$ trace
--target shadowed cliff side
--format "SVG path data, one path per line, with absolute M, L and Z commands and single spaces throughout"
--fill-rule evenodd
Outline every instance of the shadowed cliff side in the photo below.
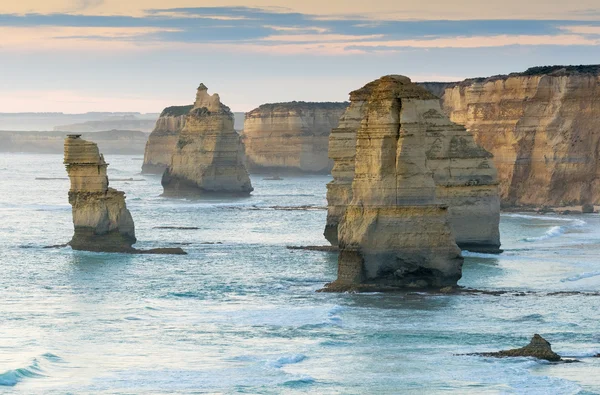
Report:
M 229 108 L 221 103 L 218 94 L 208 95 L 206 85 L 201 84 L 198 89 L 194 106 L 187 116 L 184 127 L 180 133 L 169 166 L 163 174 L 162 181 L 165 196 L 199 196 L 205 194 L 217 194 L 248 195 L 253 189 L 246 169 L 243 162 L 243 149 L 239 135 L 235 132 L 233 115 Z

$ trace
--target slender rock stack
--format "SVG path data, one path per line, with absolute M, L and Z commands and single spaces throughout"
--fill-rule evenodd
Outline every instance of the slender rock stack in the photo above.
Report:
M 261 173 L 276 172 L 322 173 L 329 174 L 333 163 L 328 157 L 328 139 L 332 129 L 337 127 L 340 117 L 344 112 L 349 103 L 327 103 L 290 102 L 284 103 L 265 104 L 247 113 L 245 119 L 243 137 L 246 153 L 247 165 L 250 172 Z
M 154 129 L 150 135 L 146 144 L 142 172 L 148 174 L 163 174 L 165 169 L 169 166 L 174 151 L 175 151 L 181 130 L 184 128 L 186 119 L 189 112 L 193 106 L 174 106 L 165 108 L 157 121 Z
M 79 135 L 69 135 L 65 141 L 64 148 L 64 161 L 71 183 L 69 194 L 69 201 L 72 206 L 73 219 L 75 232 L 70 244 L 74 250 L 80 250 L 110 252 L 130 252 L 135 250 L 131 247 L 136 241 L 134 225 L 132 217 L 126 206 L 124 192 L 119 191 L 108 187 L 107 164 L 95 143 L 81 139 Z
M 499 252 L 499 217 L 500 207 L 496 169 L 492 161 L 492 155 L 475 143 L 473 137 L 462 126 L 452 123 L 442 112 L 438 98 L 409 81 L 403 89 L 409 90 L 420 97 L 418 104 L 414 111 L 425 146 L 426 167 L 433 173 L 437 201 L 449 207 L 449 217 L 456 241 L 459 247 L 473 251 L 488 252 Z M 338 244 L 338 225 L 346 211 L 346 207 L 353 198 L 352 185 L 355 175 L 355 157 L 358 151 L 356 140 L 356 134 L 369 115 L 372 106 L 362 89 L 351 93 L 351 104 L 340 122 L 340 126 L 331 133 L 329 155 L 334 161 L 333 175 L 334 179 L 328 186 L 328 214 L 324 235 L 333 246 Z
M 423 122 L 424 102 L 438 100 L 435 96 L 414 84 L 405 76 L 385 76 L 350 94 L 352 102 L 364 104 L 348 109 L 362 108 L 363 114 L 356 138 L 352 198 L 339 225 L 338 233 L 340 250 L 337 280 L 325 288 L 330 291 L 419 288 L 454 286 L 461 277 L 462 259 L 450 226 L 447 206 L 436 201 L 436 185 L 433 172 L 427 165 L 428 137 Z
M 196 196 L 208 193 L 216 193 L 242 195 L 248 195 L 253 189 L 246 169 L 243 163 L 243 151 L 239 135 L 235 132 L 233 114 L 228 107 L 221 103 L 218 94 L 208 95 L 206 85 L 201 84 L 198 89 L 194 106 L 187 116 L 184 127 L 180 134 L 169 166 L 163 175 L 162 180 L 165 196 Z

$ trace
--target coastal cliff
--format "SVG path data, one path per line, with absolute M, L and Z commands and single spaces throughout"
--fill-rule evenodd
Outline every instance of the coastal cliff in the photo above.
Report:
M 165 196 L 194 196 L 210 193 L 218 193 L 242 195 L 247 195 L 253 190 L 248 173 L 243 162 L 243 150 L 240 137 L 235 131 L 233 114 L 228 107 L 222 104 L 218 94 L 208 95 L 206 85 L 201 84 L 197 91 L 196 100 L 192 109 L 186 117 L 185 124 L 179 135 L 169 166 L 163 174 L 162 181 Z
M 463 126 L 453 123 L 443 114 L 437 97 L 406 79 L 402 90 L 420 98 L 417 104 L 413 105 L 407 98 L 402 101 L 406 107 L 402 110 L 405 117 L 411 115 L 418 124 L 419 131 L 425 147 L 425 166 L 432 174 L 434 180 L 436 201 L 447 206 L 449 219 L 458 246 L 472 251 L 489 252 L 499 252 L 500 243 L 499 228 L 499 218 L 500 206 L 497 175 L 490 153 L 475 143 L 472 135 L 467 132 Z M 328 184 L 328 214 L 324 235 L 332 245 L 338 245 L 338 226 L 354 196 L 353 189 L 357 181 L 355 167 L 358 160 L 356 156 L 360 148 L 357 136 L 373 105 L 360 89 L 351 94 L 351 104 L 341 120 L 339 127 L 333 130 L 330 139 L 329 155 L 334 160 L 333 181 Z M 407 184 L 399 184 L 398 188 L 412 188 Z M 393 162 L 385 165 L 393 167 Z M 410 103 L 413 107 L 408 107 L 406 103 Z
M 329 173 L 333 164 L 328 157 L 328 140 L 331 130 L 337 126 L 340 118 L 349 103 L 322 103 L 290 102 L 284 103 L 265 104 L 247 113 L 244 124 L 243 138 L 246 154 L 246 161 L 249 171 L 258 173 L 271 172 Z
M 72 206 L 74 229 L 74 235 L 69 244 L 75 250 L 80 250 L 104 252 L 130 252 L 135 250 L 131 247 L 136 241 L 134 223 L 131 215 L 125 204 L 125 197 L 123 192 L 108 187 L 107 164 L 95 143 L 81 139 L 79 135 L 71 135 L 64 141 L 64 161 L 71 184 L 69 192 L 69 202 Z
M 165 108 L 160 115 L 152 132 L 149 137 L 145 147 L 144 160 L 142 168 L 142 173 L 153 174 L 162 174 L 171 162 L 171 158 L 176 147 L 180 132 L 184 128 L 186 119 L 189 112 L 193 107 L 193 104 L 188 106 L 174 106 Z
M 443 108 L 452 121 L 465 126 L 474 137 L 476 142 L 494 155 L 494 162 L 498 170 L 501 200 L 504 207 L 554 207 L 589 204 L 600 204 L 600 134 L 597 129 L 600 116 L 600 65 L 586 66 L 561 66 L 535 67 L 521 73 L 484 78 L 470 79 L 444 87 L 442 98 Z
M 407 77 L 394 75 L 380 78 L 351 93 L 351 104 L 345 126 L 356 123 L 361 112 L 360 126 L 356 132 L 353 181 L 351 185 L 352 197 L 339 224 L 339 255 L 337 280 L 327 285 L 325 291 L 370 290 L 405 288 L 422 288 L 454 286 L 461 277 L 463 259 L 454 238 L 449 219 L 448 207 L 437 201 L 434 173 L 427 165 L 430 146 L 423 114 L 427 114 L 431 103 L 439 103 L 434 95 L 412 83 Z

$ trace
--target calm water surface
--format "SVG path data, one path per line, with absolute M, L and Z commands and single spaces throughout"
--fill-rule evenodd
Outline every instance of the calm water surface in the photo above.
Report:
M 335 279 L 337 255 L 329 253 L 287 250 L 285 245 L 325 245 L 322 233 L 326 212 L 322 209 L 306 211 L 276 210 L 274 206 L 325 206 L 326 176 L 287 178 L 282 181 L 267 181 L 253 176 L 255 191 L 250 198 L 191 201 L 161 198 L 160 177 L 140 175 L 141 157 L 107 156 L 110 177 L 142 180 L 110 183 L 127 193 L 127 203 L 135 221 L 139 248 L 182 246 L 189 256 L 155 256 L 89 253 L 43 247 L 67 242 L 72 234 L 71 210 L 67 200 L 68 180 L 35 181 L 35 177 L 67 177 L 60 155 L 0 154 L 0 394 L 191 394 L 210 393 L 285 394 L 306 393 L 331 394 L 511 394 L 600 394 L 600 360 L 588 357 L 600 352 L 600 297 L 579 294 L 551 296 L 554 291 L 600 291 L 600 216 L 534 216 L 523 214 L 503 214 L 501 224 L 504 255 L 466 254 L 462 285 L 489 290 L 528 290 L 537 292 L 526 296 L 449 296 L 315 293 L 327 282 Z M 582 357 L 582 364 L 555 365 L 527 359 L 500 360 L 455 354 L 510 348 L 526 344 L 534 333 L 541 333 L 560 354 Z M 158 226 L 199 227 L 195 230 L 153 229 Z

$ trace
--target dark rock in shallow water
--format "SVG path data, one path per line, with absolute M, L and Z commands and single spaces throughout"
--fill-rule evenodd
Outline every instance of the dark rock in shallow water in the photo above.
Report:
M 591 204 L 586 204 L 582 205 L 582 213 L 588 214 L 590 213 L 594 213 L 594 206 Z
M 329 245 L 330 246 L 288 246 L 285 248 L 292 250 L 305 250 L 312 251 L 331 252 L 339 252 L 339 248 L 337 246 L 333 246 Z
M 535 334 L 529 344 L 524 347 L 516 349 L 505 350 L 497 352 L 480 353 L 466 354 L 469 355 L 475 355 L 500 358 L 513 357 L 532 357 L 553 362 L 563 361 L 559 355 L 552 351 L 551 344 L 538 334 Z

